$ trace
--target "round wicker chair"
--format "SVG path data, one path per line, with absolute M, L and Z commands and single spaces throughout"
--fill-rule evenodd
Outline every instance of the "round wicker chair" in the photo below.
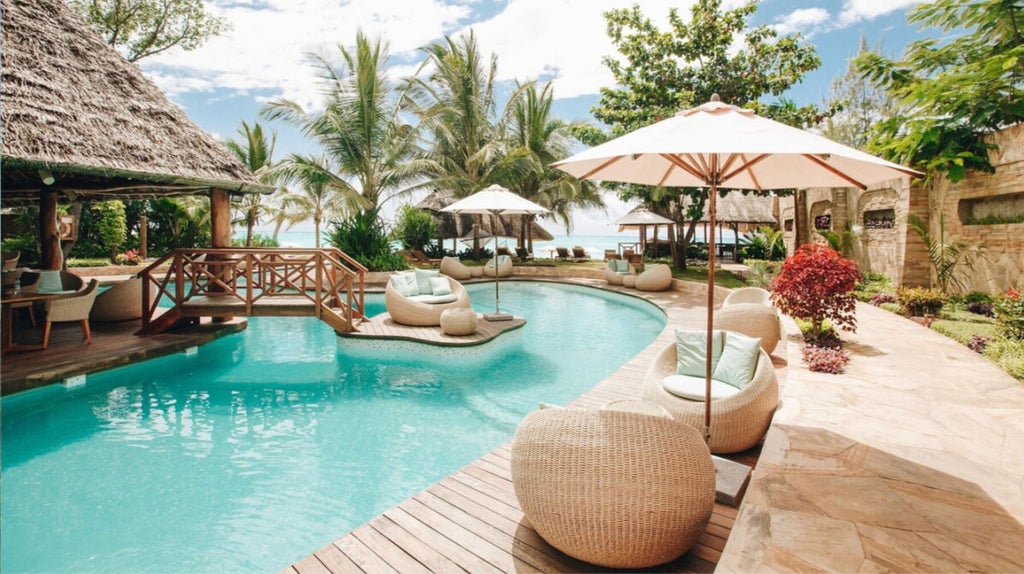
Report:
M 487 262 L 483 268 L 483 275 L 489 277 L 497 277 L 501 278 L 511 276 L 513 271 L 513 263 L 511 257 L 507 256 L 499 256 L 496 264 L 495 262 L 495 258 L 493 258 Z
M 447 303 L 432 304 L 418 301 L 405 297 L 397 292 L 389 281 L 385 290 L 385 304 L 391 319 L 400 324 L 414 326 L 439 326 L 441 313 L 446 309 L 467 308 L 471 306 L 470 297 L 462 284 L 452 278 L 448 277 L 453 295 L 458 298 L 454 301 Z
M 111 322 L 138 319 L 142 317 L 142 279 L 138 277 L 133 277 L 125 281 L 114 285 L 97 295 L 89 316 L 90 320 L 98 322 Z M 158 289 L 152 288 L 150 294 L 150 305 L 158 298 Z
M 604 278 L 609 285 L 623 285 L 624 274 L 616 272 L 607 264 L 603 269 Z M 632 265 L 628 265 L 628 274 L 632 275 L 636 275 L 636 270 Z
M 737 332 L 752 337 L 760 337 L 762 347 L 766 353 L 772 354 L 782 338 L 782 327 L 780 318 L 775 308 L 757 303 L 737 303 L 723 306 L 714 312 L 714 328 Z
M 705 530 L 715 500 L 715 470 L 707 447 L 697 430 L 662 416 L 615 410 L 592 410 L 571 408 L 538 410 L 527 415 L 517 429 L 511 452 L 511 473 L 515 493 L 527 521 L 548 543 L 570 556 L 597 565 L 616 568 L 641 568 L 666 563 L 685 553 Z
M 732 396 L 712 401 L 710 449 L 712 453 L 731 453 L 744 451 L 756 445 L 766 433 L 779 400 L 778 382 L 775 370 L 767 353 L 761 350 L 752 380 L 748 385 Z M 676 346 L 674 340 L 660 352 L 648 369 L 642 387 L 642 399 L 659 405 L 670 412 L 676 420 L 702 430 L 704 426 L 704 402 L 683 399 L 665 390 L 662 384 L 663 378 L 676 372 L 677 365 Z
M 637 276 L 635 287 L 641 291 L 663 291 L 669 289 L 673 282 L 672 271 L 668 264 L 656 264 L 646 269 Z
M 459 281 L 468 280 L 473 276 L 471 268 L 460 262 L 458 258 L 447 256 L 441 259 L 439 270 L 441 274 L 448 276 Z
M 764 289 L 756 287 L 745 287 L 736 289 L 729 293 L 723 302 L 723 305 L 729 305 L 745 303 L 755 303 L 767 306 L 771 306 L 770 292 Z

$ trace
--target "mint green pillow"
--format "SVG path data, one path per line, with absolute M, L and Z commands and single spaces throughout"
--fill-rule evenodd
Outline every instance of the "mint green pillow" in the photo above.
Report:
M 393 274 L 390 280 L 396 292 L 404 297 L 414 296 L 419 294 L 419 288 L 416 276 L 413 272 L 401 272 Z
M 624 260 L 615 260 L 616 271 L 620 273 L 628 273 L 630 269 L 628 261 Z
M 431 278 L 435 278 L 439 276 L 439 270 L 433 270 L 415 269 L 414 272 L 416 281 L 418 285 L 418 294 L 425 295 L 429 295 L 433 294 L 431 287 L 430 280 Z
M 432 295 L 439 296 L 448 295 L 452 294 L 451 285 L 447 277 L 434 277 L 429 279 L 432 291 Z
M 676 329 L 677 374 L 704 377 L 706 373 L 706 348 L 707 344 L 706 331 L 693 331 Z M 712 333 L 712 354 L 711 361 L 713 373 L 723 351 L 723 332 L 715 329 Z
M 760 348 L 760 338 L 755 338 L 731 331 L 725 333 L 725 343 L 719 360 L 713 371 L 712 378 L 741 389 L 749 384 L 754 374 L 759 356 Z

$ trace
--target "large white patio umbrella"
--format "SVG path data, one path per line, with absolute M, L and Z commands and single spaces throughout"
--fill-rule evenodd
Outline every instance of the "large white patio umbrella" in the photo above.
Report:
M 505 215 L 527 215 L 548 213 L 548 209 L 524 198 L 498 185 L 493 185 L 443 208 L 439 211 L 460 214 L 488 214 L 496 216 Z M 495 314 L 483 316 L 490 321 L 511 319 L 511 315 L 500 313 L 499 278 L 495 272 Z M 495 238 L 495 255 L 497 252 L 497 239 Z
M 578 178 L 670 187 L 707 187 L 710 228 L 716 227 L 716 200 L 719 188 L 763 190 L 815 187 L 857 187 L 865 190 L 871 184 L 904 176 L 918 177 L 920 173 L 808 132 L 758 116 L 754 112 L 721 102 L 716 95 L 707 103 L 582 152 L 551 165 Z M 715 245 L 713 233 L 709 238 L 707 328 L 709 334 L 713 328 Z M 705 438 L 710 438 L 711 339 L 709 335 L 707 349 L 705 413 Z

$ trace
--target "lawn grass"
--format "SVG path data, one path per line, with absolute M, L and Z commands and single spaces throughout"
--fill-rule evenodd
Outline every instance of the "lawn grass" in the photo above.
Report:
M 673 268 L 673 277 L 679 279 L 703 283 L 707 283 L 707 267 L 699 267 L 689 266 L 684 270 L 680 270 Z M 742 279 L 729 271 L 720 269 L 715 271 L 715 281 L 716 285 L 729 288 L 738 288 L 747 286 L 747 283 Z

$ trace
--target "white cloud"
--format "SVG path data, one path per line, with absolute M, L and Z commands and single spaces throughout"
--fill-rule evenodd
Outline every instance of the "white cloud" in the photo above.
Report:
M 846 0 L 838 18 L 836 28 L 844 28 L 862 21 L 869 21 L 896 11 L 902 11 L 916 4 L 919 0 Z
M 803 8 L 795 10 L 788 14 L 779 18 L 774 26 L 777 32 L 784 35 L 798 32 L 808 37 L 813 35 L 821 25 L 828 23 L 830 19 L 830 15 L 828 11 L 819 7 L 813 8 Z
M 206 3 L 211 11 L 228 19 L 232 28 L 229 32 L 212 39 L 195 51 L 175 51 L 146 59 L 143 65 L 159 86 L 171 95 L 225 88 L 240 92 L 270 89 L 309 107 L 319 100 L 315 78 L 308 64 L 307 53 L 333 49 L 339 43 L 352 43 L 359 28 L 372 37 L 379 35 L 389 42 L 393 58 L 412 56 L 418 48 L 459 26 L 470 13 L 464 3 L 446 3 L 441 0 L 353 0 L 343 3 L 332 0 L 269 0 L 244 4 L 236 0 L 213 0 Z

